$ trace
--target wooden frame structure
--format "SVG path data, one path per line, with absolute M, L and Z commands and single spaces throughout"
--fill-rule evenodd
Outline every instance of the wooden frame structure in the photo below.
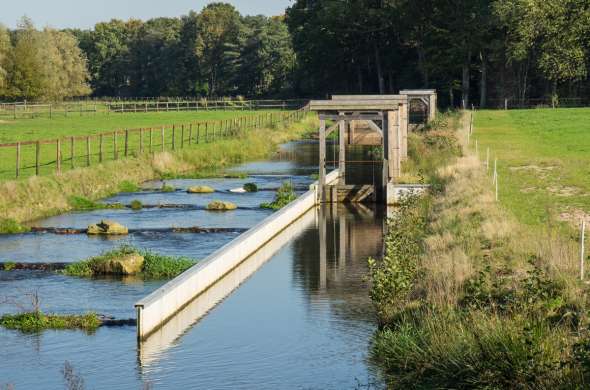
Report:
M 409 103 L 412 100 L 419 100 L 427 106 L 428 110 L 428 117 L 427 121 L 429 122 L 435 119 L 437 111 L 437 94 L 436 90 L 401 90 L 399 95 L 406 95 Z
M 381 135 L 383 150 L 383 168 L 381 188 L 387 189 L 389 183 L 400 177 L 401 169 L 402 154 L 407 152 L 407 135 L 408 97 L 403 95 L 343 96 L 334 96 L 332 100 L 310 101 L 309 106 L 310 110 L 318 112 L 320 121 L 319 137 L 320 145 L 320 157 L 318 202 L 326 202 L 326 138 L 334 131 L 339 131 L 339 155 L 338 164 L 339 174 L 338 187 L 346 188 L 346 131 L 349 130 L 349 141 L 351 129 L 354 133 L 353 121 L 365 121 L 371 129 Z M 331 127 L 327 128 L 326 124 L 327 120 L 335 122 Z M 330 199 L 334 201 L 335 197 L 332 195 Z M 405 128 L 405 138 L 402 132 Z

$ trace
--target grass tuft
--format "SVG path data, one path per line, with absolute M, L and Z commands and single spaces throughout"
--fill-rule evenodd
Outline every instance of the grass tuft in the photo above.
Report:
M 143 207 L 143 205 L 141 201 L 137 200 L 133 200 L 130 205 L 131 209 L 137 211 L 142 209 Z
M 82 315 L 66 315 L 46 314 L 39 312 L 29 312 L 17 314 L 6 314 L 0 318 L 0 325 L 8 329 L 12 329 L 27 333 L 34 333 L 49 329 L 80 329 L 88 331 L 94 331 L 101 325 L 101 321 L 95 313 L 89 313 Z
M 138 192 L 141 188 L 136 184 L 128 180 L 124 180 L 126 181 L 122 181 L 119 185 L 119 192 L 125 193 L 129 193 Z
M 30 230 L 28 227 L 24 226 L 12 219 L 8 218 L 9 219 L 0 219 L 0 234 L 17 234 L 29 232 Z
M 259 206 L 262 208 L 275 210 L 279 210 L 287 205 L 293 201 L 297 198 L 293 185 L 289 182 L 284 182 L 278 190 L 272 203 L 263 203 Z

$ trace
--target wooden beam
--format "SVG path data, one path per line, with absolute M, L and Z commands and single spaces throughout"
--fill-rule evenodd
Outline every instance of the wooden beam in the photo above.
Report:
M 384 192 L 386 192 L 387 186 L 389 182 L 390 173 L 389 171 L 390 145 L 390 135 L 388 131 L 386 131 L 388 129 L 388 117 L 387 114 L 383 120 L 383 130 L 384 128 L 382 140 L 383 150 L 383 158 L 382 187 Z
M 346 121 L 340 121 L 339 124 L 339 163 L 338 161 L 339 167 L 339 185 L 346 185 L 346 168 L 345 164 L 346 154 L 346 137 L 345 139 Z
M 401 160 L 403 161 L 407 160 L 408 156 L 408 137 L 409 115 L 409 104 L 404 104 L 400 105 L 399 112 L 399 117 L 401 137 Z
M 389 111 L 387 114 L 388 118 L 387 122 L 388 126 L 388 132 L 390 149 L 389 154 L 389 175 L 390 179 L 397 180 L 401 174 L 401 158 L 400 141 L 401 135 L 399 121 L 399 111 Z
M 367 123 L 371 129 L 372 129 L 377 132 L 383 137 L 383 131 L 377 124 L 372 121 L 367 121 Z
M 324 195 L 324 191 L 326 183 L 326 125 L 324 120 L 320 120 L 319 139 L 319 176 L 318 203 L 323 203 L 325 200 Z
M 333 125 L 325 131 L 326 135 L 325 133 L 326 137 L 327 137 L 335 130 L 338 128 L 339 124 L 340 123 L 336 123 Z
M 395 109 L 399 103 L 407 100 L 407 98 L 403 99 L 381 100 L 362 100 L 342 101 L 326 100 L 320 101 L 316 100 L 309 103 L 309 107 L 311 111 L 330 111 L 335 112 L 358 111 L 385 111 Z
M 373 100 L 407 100 L 407 96 L 404 94 L 400 94 L 398 95 L 333 95 L 331 100 L 338 101 L 352 101 Z
M 380 114 L 356 114 L 358 113 L 341 115 L 332 114 L 320 113 L 318 118 L 325 120 L 337 121 L 344 120 L 355 120 L 359 121 L 374 120 L 382 120 L 383 116 Z

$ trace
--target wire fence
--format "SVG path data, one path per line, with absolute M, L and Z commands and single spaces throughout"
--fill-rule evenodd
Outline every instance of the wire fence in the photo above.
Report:
M 164 100 L 154 98 L 141 100 L 88 100 L 53 103 L 40 103 L 20 102 L 0 103 L 0 118 L 11 119 L 22 119 L 67 117 L 89 115 L 100 113 L 104 114 L 131 113 L 141 113 L 195 111 L 218 111 L 239 110 L 243 111 L 278 110 L 296 110 L 304 107 L 307 101 L 303 100 L 209 100 L 205 99 L 193 100 L 180 99 Z
M 590 107 L 590 98 L 585 97 L 575 98 L 559 98 L 553 99 L 549 96 L 544 98 L 524 99 L 511 98 L 499 99 L 489 99 L 486 104 L 485 108 L 494 109 L 502 109 L 506 110 L 515 109 L 528 109 L 551 108 L 577 108 Z
M 26 141 L 0 144 L 0 179 L 22 178 L 60 173 L 67 170 L 115 160 L 168 150 L 177 150 L 193 145 L 213 142 L 240 136 L 245 130 L 261 128 L 279 123 L 288 124 L 302 119 L 307 113 L 306 107 L 295 111 L 270 113 L 238 117 L 231 119 L 211 121 L 199 121 L 188 123 L 153 127 L 118 130 L 85 136 L 62 137 L 58 139 Z

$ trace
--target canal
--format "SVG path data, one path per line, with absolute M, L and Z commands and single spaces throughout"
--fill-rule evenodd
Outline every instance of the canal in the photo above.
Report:
M 332 389 L 382 387 L 379 376 L 367 360 L 370 339 L 376 327 L 366 283 L 367 257 L 381 255 L 384 211 L 374 206 L 337 205 L 312 210 L 275 240 L 270 255 L 250 259 L 199 298 L 148 340 L 137 345 L 135 327 L 100 328 L 92 334 L 76 331 L 45 331 L 35 335 L 0 329 L 0 385 L 11 384 L 17 389 L 42 388 L 63 388 L 64 380 L 61 371 L 68 360 L 85 382 L 87 388 L 213 388 L 220 389 L 253 388 Z M 104 210 L 64 214 L 36 222 L 35 226 L 83 228 L 102 219 L 115 219 L 137 232 L 121 239 L 93 238 L 81 235 L 26 234 L 0 237 L 0 261 L 39 262 L 68 262 L 80 260 L 124 244 L 153 250 L 160 253 L 201 259 L 237 236 L 240 230 L 250 228 L 271 213 L 258 207 L 260 203 L 272 200 L 275 190 L 287 179 L 302 193 L 313 180 L 310 175 L 317 171 L 317 144 L 308 141 L 286 144 L 273 160 L 241 165 L 234 170 L 249 177 L 237 179 L 170 180 L 165 183 L 179 189 L 172 193 L 159 192 L 162 182 L 146 183 L 144 191 L 118 195 L 104 201 L 128 203 L 136 199 L 147 205 L 182 204 L 184 209 Z M 124 319 L 135 317 L 133 303 L 161 286 L 165 281 L 144 281 L 132 278 L 116 279 L 78 279 L 53 273 L 22 271 L 0 271 L 0 297 L 23 296 L 32 291 L 38 291 L 44 312 L 79 313 L 91 311 Z M 192 226 L 236 229 L 232 232 L 198 234 L 157 232 L 163 228 Z M 237 211 L 213 214 L 204 208 L 213 199 L 232 201 L 240 207 Z M 218 192 L 205 195 L 188 195 L 185 188 L 200 184 L 212 186 Z M 381 169 L 364 165 L 347 173 L 353 179 L 372 175 Z M 228 191 L 254 181 L 263 191 L 249 194 L 236 194 Z M 16 312 L 17 307 L 0 305 L 0 313 Z

